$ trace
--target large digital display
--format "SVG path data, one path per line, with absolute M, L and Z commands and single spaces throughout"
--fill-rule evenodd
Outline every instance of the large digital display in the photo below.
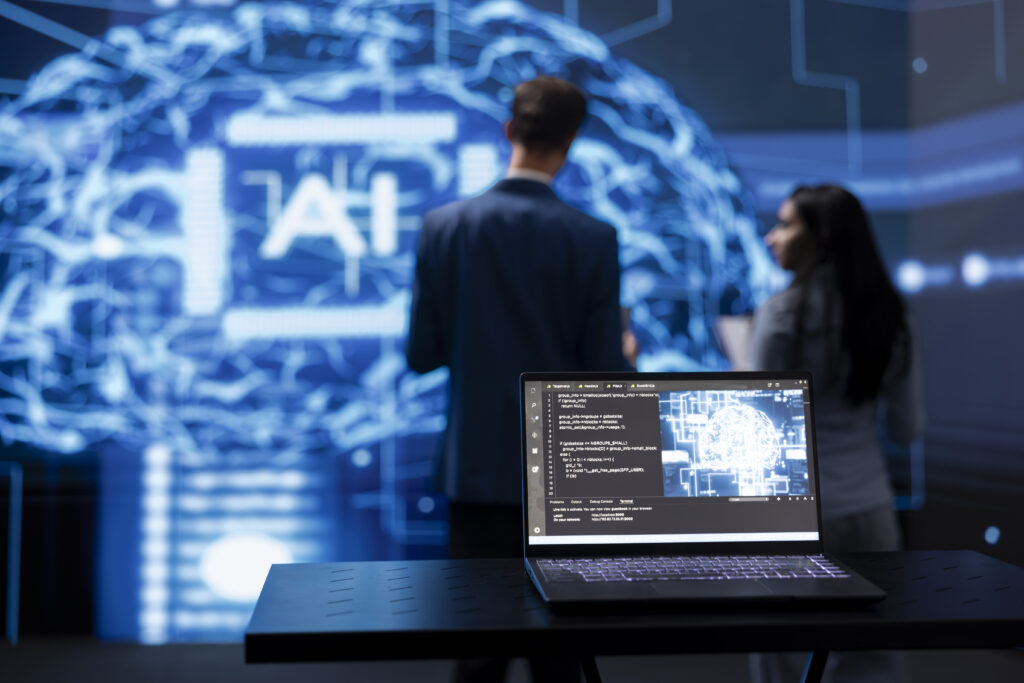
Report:
M 426 486 L 443 419 L 445 374 L 412 374 L 404 363 L 403 348 L 418 222 L 424 210 L 486 189 L 503 174 L 508 152 L 502 133 L 514 84 L 542 73 L 568 77 L 591 95 L 590 117 L 555 188 L 567 201 L 616 227 L 621 245 L 623 297 L 642 347 L 641 368 L 656 370 L 726 367 L 708 322 L 720 313 L 747 312 L 768 294 L 778 274 L 759 238 L 752 202 L 699 117 L 661 79 L 613 55 L 604 42 L 569 21 L 516 2 L 353 3 L 248 3 L 223 11 L 192 6 L 134 25 L 120 25 L 43 68 L 1 112 L 3 260 L 0 437 L 56 453 L 99 452 L 106 492 L 101 501 L 101 553 L 107 579 L 100 592 L 100 635 L 167 640 L 238 637 L 271 562 L 351 559 L 445 552 L 444 502 Z
M 47 630 L 74 608 L 79 631 L 98 625 L 99 636 L 148 641 L 238 639 L 268 562 L 441 556 L 446 542 L 446 501 L 428 486 L 444 420 L 446 374 L 411 374 L 402 354 L 419 216 L 432 207 L 482 191 L 503 173 L 509 152 L 501 132 L 515 83 L 545 72 L 571 79 L 591 94 L 591 115 L 555 188 L 565 200 L 617 227 L 621 248 L 622 304 L 630 309 L 644 370 L 726 368 L 714 331 L 718 314 L 748 312 L 787 282 L 760 242 L 782 200 L 797 183 L 838 182 L 851 188 L 868 208 L 883 256 L 907 302 L 920 347 L 928 416 L 927 436 L 909 449 L 886 448 L 911 547 L 976 547 L 1020 563 L 1018 505 L 1024 474 L 1018 435 L 1024 357 L 1017 350 L 1024 249 L 1017 228 L 1024 198 L 1024 62 L 1024 4 L 818 1 L 702 3 L 699 11 L 677 0 L 481 0 L 240 2 L 236 0 L 0 0 L 0 423 L 0 497 L 9 472 L 25 471 L 22 620 Z M 803 465 L 781 406 L 756 399 L 722 416 L 749 424 L 750 438 L 773 443 L 759 411 L 780 430 L 759 479 L 722 467 L 721 449 L 703 450 L 702 406 L 666 396 L 661 428 L 674 445 L 661 459 L 656 483 L 679 505 L 745 486 L 799 493 Z

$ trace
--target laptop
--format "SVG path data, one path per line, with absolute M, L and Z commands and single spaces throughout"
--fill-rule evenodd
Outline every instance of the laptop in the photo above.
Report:
M 882 599 L 886 593 L 823 550 L 811 374 L 806 372 L 710 372 L 706 373 L 525 373 L 520 377 L 523 457 L 524 552 L 527 571 L 545 601 L 557 610 L 606 605 L 737 603 L 868 602 Z

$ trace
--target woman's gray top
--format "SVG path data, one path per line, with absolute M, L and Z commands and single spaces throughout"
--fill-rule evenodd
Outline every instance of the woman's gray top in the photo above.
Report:
M 840 352 L 840 303 L 831 269 L 820 267 L 803 282 L 792 286 L 770 298 L 755 314 L 751 341 L 752 367 L 756 370 L 805 369 L 812 373 L 813 380 L 822 516 L 829 519 L 860 513 L 879 506 L 891 505 L 892 491 L 878 436 L 877 422 L 883 412 L 890 437 L 905 444 L 920 436 L 925 425 L 917 349 L 912 344 L 908 364 L 903 353 L 896 353 L 883 382 L 883 389 L 878 399 L 853 406 L 843 395 L 849 368 L 848 358 Z M 798 333 L 796 329 L 800 298 L 805 289 L 807 293 L 802 326 L 802 344 L 798 359 L 792 356 Z M 862 324 L 871 325 L 872 320 L 864 320 Z

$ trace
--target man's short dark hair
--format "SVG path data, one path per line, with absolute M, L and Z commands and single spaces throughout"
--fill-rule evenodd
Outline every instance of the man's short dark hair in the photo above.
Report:
M 529 148 L 555 149 L 568 143 L 578 130 L 586 115 L 586 99 L 580 90 L 570 83 L 554 77 L 541 76 L 517 85 L 514 95 L 509 133 L 510 139 Z

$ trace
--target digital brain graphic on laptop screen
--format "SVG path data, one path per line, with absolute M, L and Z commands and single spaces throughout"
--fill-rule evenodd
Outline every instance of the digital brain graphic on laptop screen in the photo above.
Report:
M 526 464 L 527 539 L 529 544 L 715 543 L 770 541 L 814 541 L 819 539 L 813 450 L 813 439 L 809 439 L 810 392 L 805 379 L 730 378 L 625 380 L 608 375 L 589 379 L 526 381 L 524 385 L 524 437 Z

